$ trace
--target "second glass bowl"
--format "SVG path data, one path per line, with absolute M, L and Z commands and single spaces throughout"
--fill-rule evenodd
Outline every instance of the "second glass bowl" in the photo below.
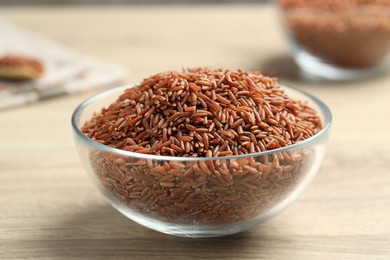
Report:
M 390 3 L 380 0 L 278 0 L 279 8 L 283 24 L 288 40 L 293 58 L 302 70 L 310 75 L 332 80 L 351 80 L 363 78 L 378 74 L 389 68 L 388 58 L 390 51 Z

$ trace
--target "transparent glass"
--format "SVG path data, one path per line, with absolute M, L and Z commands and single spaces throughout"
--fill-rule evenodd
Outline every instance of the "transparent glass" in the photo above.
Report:
M 86 170 L 90 175 L 96 185 L 112 206 L 129 218 L 138 223 L 152 229 L 165 233 L 178 236 L 199 237 L 223 236 L 244 231 L 277 214 L 293 201 L 302 191 L 318 171 L 325 152 L 325 147 L 331 123 L 331 114 L 326 105 L 316 98 L 300 91 L 285 87 L 286 91 L 290 96 L 306 101 L 317 110 L 323 121 L 323 129 L 313 137 L 291 146 L 270 151 L 245 155 L 208 158 L 192 158 L 148 155 L 125 151 L 105 146 L 90 139 L 82 133 L 80 129 L 86 120 L 90 119 L 94 113 L 113 102 L 127 87 L 119 87 L 98 94 L 84 101 L 75 111 L 72 117 L 72 124 L 78 151 Z
M 379 1 L 372 1 L 326 0 L 322 1 L 304 0 L 278 0 L 278 9 L 281 17 L 283 29 L 289 44 L 291 55 L 302 71 L 310 75 L 325 79 L 341 81 L 356 80 L 378 75 L 389 69 L 390 37 L 390 5 Z

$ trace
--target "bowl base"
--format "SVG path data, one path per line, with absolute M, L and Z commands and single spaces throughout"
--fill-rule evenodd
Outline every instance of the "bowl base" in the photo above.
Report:
M 327 63 L 316 57 L 312 55 L 306 51 L 297 47 L 293 49 L 293 57 L 295 61 L 302 71 L 307 74 L 306 76 L 312 77 L 325 80 L 340 81 L 350 81 L 363 79 L 379 75 L 385 72 L 389 64 L 385 62 L 373 67 L 365 68 L 343 68 Z
M 213 225 L 183 225 L 172 223 L 171 224 L 164 222 L 157 221 L 149 218 L 145 218 L 145 216 L 138 216 L 132 212 L 133 213 L 128 212 L 128 209 L 122 210 L 117 208 L 122 214 L 136 222 L 144 226 L 159 232 L 174 236 L 183 237 L 199 238 L 218 237 L 230 235 L 242 232 L 250 229 L 273 216 L 274 213 L 269 214 L 267 213 L 257 218 L 251 220 L 239 222 L 233 224 Z

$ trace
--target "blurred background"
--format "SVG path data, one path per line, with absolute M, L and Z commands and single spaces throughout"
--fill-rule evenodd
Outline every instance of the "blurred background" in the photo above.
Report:
M 17 5 L 32 4 L 47 5 L 45 4 L 54 5 L 63 4 L 67 5 L 72 4 L 83 4 L 81 5 L 88 4 L 219 4 L 232 3 L 236 4 L 249 3 L 262 3 L 269 2 L 272 0 L 0 0 L 0 4 L 7 5 Z

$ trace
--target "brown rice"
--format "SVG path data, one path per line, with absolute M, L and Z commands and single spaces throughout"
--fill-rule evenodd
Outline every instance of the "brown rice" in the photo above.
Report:
M 239 158 L 225 159 L 221 156 L 239 155 L 266 151 L 294 144 L 310 137 L 321 129 L 321 122 L 315 111 L 304 103 L 290 98 L 286 95 L 275 79 L 267 77 L 257 72 L 251 73 L 241 71 L 201 69 L 187 69 L 182 72 L 169 72 L 158 74 L 146 79 L 139 85 L 126 90 L 115 102 L 95 115 L 82 127 L 82 131 L 94 141 L 119 149 L 140 153 L 179 157 L 222 157 L 214 160 L 186 161 L 141 159 L 100 151 L 91 151 L 90 158 L 93 170 L 104 187 L 133 211 L 164 221 L 183 224 L 223 224 L 246 220 L 265 212 L 288 195 L 301 180 L 302 174 L 311 163 L 312 154 L 309 149 L 280 152 L 275 154 Z

